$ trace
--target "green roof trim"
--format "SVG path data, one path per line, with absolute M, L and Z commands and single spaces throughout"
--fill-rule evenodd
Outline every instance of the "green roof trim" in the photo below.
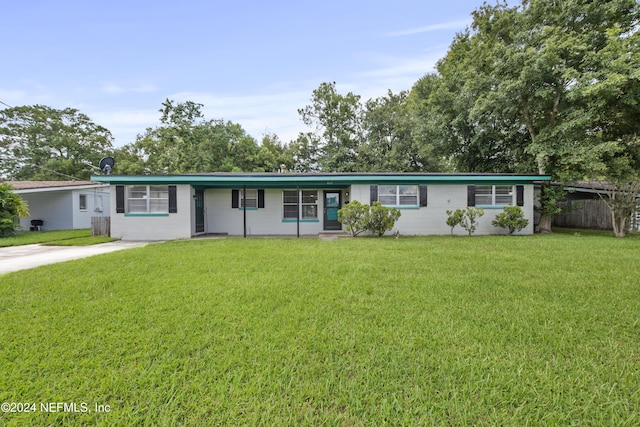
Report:
M 469 173 L 465 174 L 425 173 L 285 173 L 212 173 L 208 174 L 161 175 L 109 175 L 91 176 L 92 181 L 109 183 L 113 185 L 156 184 L 162 185 L 171 184 L 189 184 L 196 188 L 240 188 L 244 186 L 248 188 L 294 188 L 298 186 L 302 188 L 344 188 L 354 184 L 386 184 L 407 185 L 430 184 L 499 184 L 509 185 L 522 184 L 529 184 L 539 181 L 550 181 L 552 177 L 544 175 L 498 174 L 479 174 Z

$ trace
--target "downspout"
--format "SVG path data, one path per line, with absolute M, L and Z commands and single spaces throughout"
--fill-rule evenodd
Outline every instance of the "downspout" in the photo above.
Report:
M 243 235 L 245 239 L 247 236 L 247 224 L 246 211 L 247 213 L 246 204 L 246 185 L 244 185 L 243 188 L 242 202 L 243 212 Z

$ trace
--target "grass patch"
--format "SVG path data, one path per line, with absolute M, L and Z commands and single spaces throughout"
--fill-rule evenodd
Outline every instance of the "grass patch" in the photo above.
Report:
M 57 241 L 80 238 L 91 237 L 91 229 L 79 229 L 77 230 L 64 230 L 50 231 L 28 232 L 19 233 L 10 237 L 0 238 L 0 247 L 18 246 L 23 245 L 43 243 Z
M 119 240 L 114 238 L 101 236 L 91 236 L 87 237 L 83 237 L 63 240 L 59 240 L 43 243 L 44 246 L 86 246 L 105 243 L 114 241 Z
M 91 229 L 80 229 L 78 230 L 63 230 L 53 231 L 27 232 L 21 233 L 11 237 L 4 238 L 0 238 L 0 247 L 18 246 L 32 244 L 42 244 L 46 246 L 86 246 L 110 242 L 118 239 L 100 236 L 91 236 Z
M 223 239 L 168 242 L 2 276 L 0 303 L 0 402 L 71 402 L 110 405 L 110 413 L 0 413 L 0 423 L 8 425 L 593 425 L 636 425 L 640 424 L 640 276 L 637 267 L 640 239 L 561 235 L 514 237 L 493 236 L 380 239 Z

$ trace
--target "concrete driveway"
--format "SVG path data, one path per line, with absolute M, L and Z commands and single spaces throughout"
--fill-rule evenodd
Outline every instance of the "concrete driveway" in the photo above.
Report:
M 0 274 L 12 272 L 65 261 L 87 257 L 149 244 L 149 242 L 127 241 L 115 241 L 113 242 L 88 246 L 69 247 L 55 246 L 44 246 L 37 244 L 0 248 Z

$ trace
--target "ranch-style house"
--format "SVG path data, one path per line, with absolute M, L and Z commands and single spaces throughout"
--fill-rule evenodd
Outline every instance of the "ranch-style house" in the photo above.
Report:
M 534 229 L 534 184 L 541 181 L 549 181 L 551 177 L 539 175 L 505 174 L 389 173 L 204 173 L 200 174 L 129 176 L 108 175 L 91 177 L 93 181 L 109 183 L 112 203 L 110 204 L 111 236 L 125 240 L 154 240 L 185 239 L 205 234 L 239 236 L 304 236 L 346 231 L 338 219 L 338 209 L 355 199 L 366 205 L 378 200 L 384 205 L 401 209 L 401 216 L 391 233 L 397 232 L 403 235 L 433 235 L 450 233 L 450 227 L 446 225 L 447 211 L 474 206 L 484 208 L 485 214 L 480 220 L 476 234 L 498 234 L 506 232 L 490 224 L 505 205 L 520 205 L 530 224 L 519 234 L 532 234 Z M 457 228 L 456 233 L 463 234 L 465 230 Z

